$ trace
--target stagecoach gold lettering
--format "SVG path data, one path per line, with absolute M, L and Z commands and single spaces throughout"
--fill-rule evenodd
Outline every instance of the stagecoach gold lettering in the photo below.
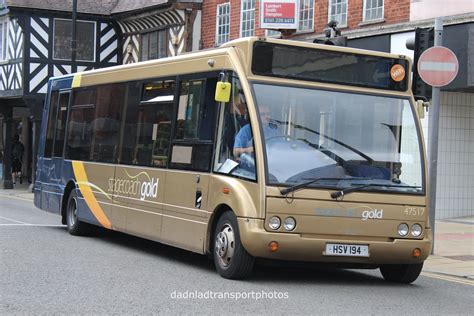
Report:
M 117 195 L 124 195 L 135 196 L 139 195 L 140 200 L 144 200 L 147 198 L 156 198 L 157 196 L 159 184 L 159 178 L 152 178 L 151 181 L 145 181 L 125 179 L 119 179 L 109 178 L 109 184 L 108 191 Z
M 358 216 L 355 209 L 337 210 L 339 209 L 330 209 L 316 208 L 315 211 L 316 215 L 320 216 L 337 217 L 358 217 Z
M 375 209 L 365 210 L 361 212 L 361 210 L 356 208 L 342 210 L 334 209 L 329 209 L 315 208 L 315 214 L 319 216 L 336 217 L 357 217 L 361 216 L 362 220 L 367 221 L 365 220 L 372 219 L 383 219 L 383 209 Z
M 367 210 L 362 213 L 362 220 L 373 219 L 382 219 L 383 217 L 383 210 L 379 210 L 375 209 L 370 211 Z
M 157 194 L 158 187 L 158 183 L 159 179 L 158 180 L 157 178 L 155 183 L 154 181 L 155 179 L 151 179 L 151 182 L 143 182 L 141 186 L 141 195 L 140 199 L 144 201 L 145 197 L 151 197 L 156 198 Z

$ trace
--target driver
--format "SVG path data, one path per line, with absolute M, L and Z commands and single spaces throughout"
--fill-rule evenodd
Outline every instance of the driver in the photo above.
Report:
M 238 159 L 243 153 L 252 154 L 254 150 L 253 147 L 253 140 L 251 128 L 249 123 L 240 129 L 236 136 L 233 149 L 234 158 Z M 270 111 L 268 105 L 260 105 L 259 110 L 260 116 L 263 128 L 264 137 L 266 139 L 280 135 L 277 129 L 277 125 L 271 122 Z

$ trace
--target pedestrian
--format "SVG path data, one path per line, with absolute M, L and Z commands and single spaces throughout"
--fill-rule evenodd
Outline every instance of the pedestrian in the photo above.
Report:
M 20 185 L 22 182 L 22 176 L 21 172 L 22 166 L 22 162 L 24 151 L 24 146 L 20 141 L 20 137 L 16 134 L 14 137 L 12 145 L 12 168 L 13 184 L 16 184 L 16 179 L 19 178 Z

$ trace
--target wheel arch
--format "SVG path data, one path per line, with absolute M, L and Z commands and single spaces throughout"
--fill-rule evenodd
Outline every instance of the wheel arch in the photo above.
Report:
M 77 186 L 74 180 L 70 179 L 72 180 L 69 180 L 65 188 L 61 205 L 61 210 L 62 224 L 66 224 L 66 210 L 69 197 L 70 194 L 73 189 L 77 188 Z
M 206 236 L 205 253 L 210 254 L 211 254 L 211 251 L 212 239 L 219 219 L 225 212 L 230 211 L 234 213 L 235 215 L 235 213 L 229 205 L 225 204 L 221 204 L 216 207 L 212 213 L 210 218 Z

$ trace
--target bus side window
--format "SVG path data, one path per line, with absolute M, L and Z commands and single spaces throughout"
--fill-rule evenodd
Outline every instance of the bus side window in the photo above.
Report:
M 234 147 L 240 144 L 238 138 L 243 139 L 250 139 L 245 146 L 253 147 L 253 137 L 250 122 L 248 115 L 248 110 L 245 96 L 238 79 L 233 79 L 232 86 L 232 93 L 230 101 L 224 104 L 223 114 L 221 110 L 219 123 L 220 125 L 219 129 L 214 168 L 215 172 L 235 175 L 241 177 L 256 180 L 255 163 L 253 154 L 246 154 L 236 158 Z
M 74 94 L 73 101 L 69 114 L 67 133 L 67 138 L 66 159 L 77 160 L 90 161 L 92 160 L 91 139 L 92 141 L 91 133 L 91 129 L 95 114 L 95 88 L 92 89 L 80 90 Z
M 136 165 L 151 166 L 166 168 L 168 161 L 169 144 L 171 137 L 170 133 L 171 129 L 171 119 L 173 111 L 175 88 L 175 79 L 162 79 L 150 82 L 146 82 L 140 86 L 141 96 L 134 95 L 128 102 L 126 110 L 126 134 L 123 138 L 121 163 L 127 163 Z
M 48 158 L 52 158 L 53 145 L 55 126 L 58 109 L 58 98 L 59 94 L 58 91 L 54 91 L 51 95 L 48 117 L 48 122 L 46 136 L 46 140 L 44 152 L 44 157 Z
M 215 89 L 217 81 L 216 77 L 196 80 L 186 80 L 182 81 L 180 87 L 175 132 L 172 147 L 171 168 L 201 171 L 209 171 L 211 163 L 216 122 L 216 104 L 214 100 Z
M 121 119 L 122 108 L 124 103 L 124 97 L 126 89 L 126 85 L 121 83 L 119 84 L 112 84 L 99 86 L 97 89 L 95 115 L 92 125 L 92 160 L 99 162 L 115 162 L 117 157 L 117 151 L 119 136 L 119 130 Z
M 54 141 L 54 149 L 53 157 L 63 157 L 64 142 L 65 136 L 65 126 L 67 118 L 67 110 L 69 105 L 70 93 L 68 92 L 59 94 L 58 114 L 56 122 Z
M 124 120 L 124 124 L 123 124 L 120 137 L 118 162 L 121 164 L 134 164 L 134 151 L 137 140 L 137 129 L 139 110 L 140 95 L 142 86 L 140 82 L 136 81 L 128 83 L 126 88 L 127 94 L 124 99 L 125 99 Z

